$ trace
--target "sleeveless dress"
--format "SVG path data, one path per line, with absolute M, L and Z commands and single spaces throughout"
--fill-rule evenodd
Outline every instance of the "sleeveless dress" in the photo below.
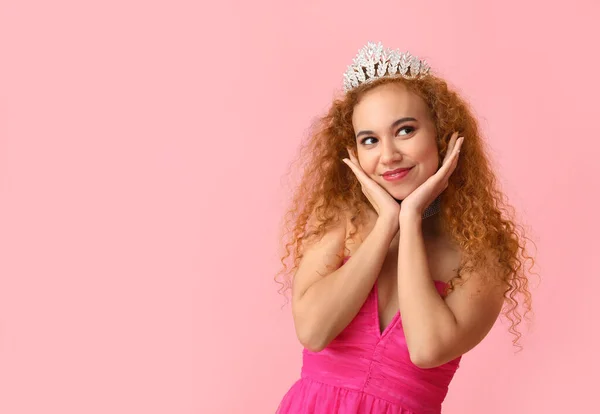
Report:
M 423 369 L 414 365 L 410 359 L 399 311 L 382 333 L 379 326 L 377 282 L 373 288 L 359 312 L 346 328 L 321 352 L 312 352 L 305 348 L 303 352 L 303 363 L 300 379 L 291 386 L 279 405 L 275 414 L 439 414 L 450 383 L 459 365 L 461 357 L 435 368 Z M 443 296 L 446 284 L 439 281 L 434 281 L 439 293 Z M 345 257 L 343 264 L 350 258 Z

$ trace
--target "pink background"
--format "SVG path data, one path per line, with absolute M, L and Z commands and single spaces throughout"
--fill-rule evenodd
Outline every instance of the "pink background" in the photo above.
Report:
M 0 413 L 219 413 L 270 413 L 299 375 L 302 350 L 295 337 L 290 312 L 272 279 L 279 266 L 278 224 L 288 195 L 280 180 L 311 120 L 326 108 L 355 52 L 369 39 L 423 56 L 473 103 L 491 145 L 501 181 L 538 246 L 538 267 L 543 282 L 534 290 L 537 318 L 523 341 L 526 350 L 515 356 L 506 324 L 499 322 L 483 344 L 464 358 L 444 407 L 445 414 L 596 412 L 600 338 L 598 330 L 600 275 L 598 260 L 599 91 L 597 50 L 599 6 L 593 0 L 482 2 L 478 1 L 348 2 L 221 1 L 200 3 L 191 1 L 15 1 L 0 2 Z

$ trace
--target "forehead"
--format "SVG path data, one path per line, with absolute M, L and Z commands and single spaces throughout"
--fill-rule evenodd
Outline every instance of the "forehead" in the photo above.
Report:
M 365 93 L 354 107 L 352 119 L 353 125 L 355 129 L 373 129 L 388 126 L 399 118 L 411 116 L 421 121 L 428 117 L 428 111 L 424 101 L 417 95 L 411 92 L 403 85 L 399 83 L 392 83 L 379 86 Z

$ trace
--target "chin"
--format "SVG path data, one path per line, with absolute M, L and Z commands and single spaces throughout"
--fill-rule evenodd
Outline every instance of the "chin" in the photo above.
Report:
M 410 195 L 417 187 L 415 187 L 413 183 L 408 183 L 404 185 L 400 185 L 395 188 L 392 189 L 386 188 L 386 190 L 392 197 L 398 201 L 401 201 Z
M 410 193 L 405 191 L 399 191 L 397 190 L 392 192 L 388 191 L 388 192 L 392 197 L 398 201 L 401 201 L 407 197 Z

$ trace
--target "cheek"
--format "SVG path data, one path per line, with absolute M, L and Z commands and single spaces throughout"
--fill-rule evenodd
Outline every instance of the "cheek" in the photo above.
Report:
M 418 149 L 418 158 L 421 163 L 425 165 L 429 168 L 437 169 L 440 160 L 438 152 L 437 145 L 428 145 L 422 147 Z
M 361 168 L 368 174 L 372 174 L 374 170 L 375 170 L 377 165 L 376 160 L 372 157 L 367 156 L 363 154 L 359 154 L 359 163 Z
M 375 174 L 375 173 L 377 169 L 377 163 L 375 163 L 370 161 L 366 161 L 362 163 L 361 162 L 361 166 L 364 171 L 368 174 L 371 175 Z
M 437 148 L 435 148 L 432 152 L 429 158 L 430 158 L 432 167 L 435 173 L 437 170 L 440 164 L 441 160 L 438 153 Z

